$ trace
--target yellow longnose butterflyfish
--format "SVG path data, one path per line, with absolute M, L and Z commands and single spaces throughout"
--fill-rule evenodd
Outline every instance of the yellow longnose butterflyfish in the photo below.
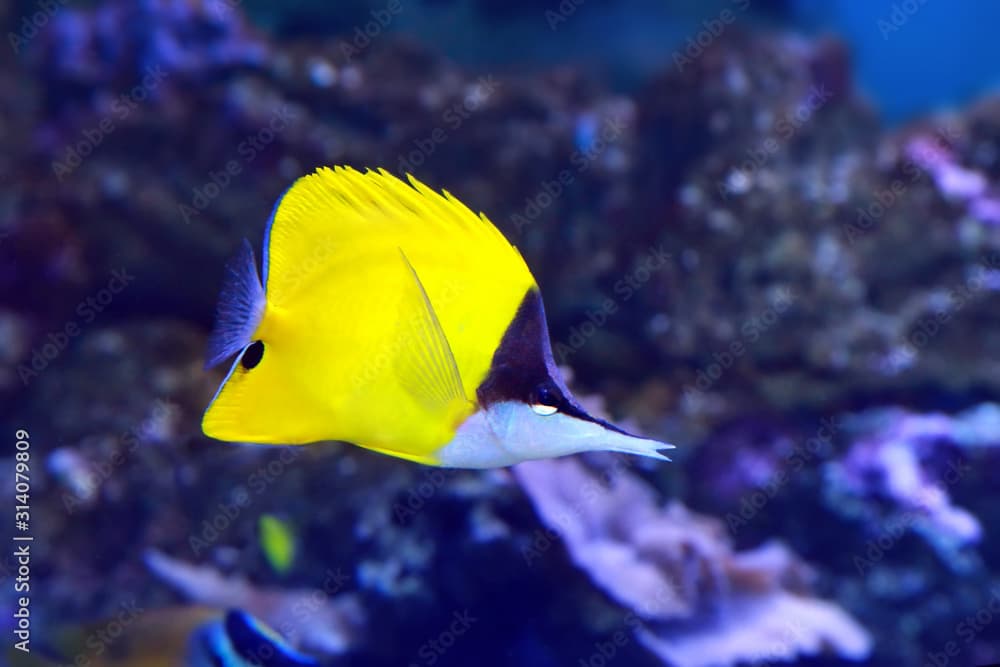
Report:
M 554 361 L 539 287 L 519 252 L 483 214 L 477 215 L 447 192 L 438 193 L 411 176 L 408 184 L 383 170 L 362 173 L 349 167 L 322 168 L 297 180 L 276 204 L 265 235 L 261 281 L 249 241 L 229 266 L 209 344 L 208 367 L 236 355 L 235 362 L 206 411 L 202 425 L 204 433 L 219 440 L 275 444 L 303 444 L 334 439 L 424 464 L 450 467 L 487 468 L 586 451 L 607 450 L 665 459 L 657 450 L 672 446 L 632 435 L 586 412 L 568 389 Z

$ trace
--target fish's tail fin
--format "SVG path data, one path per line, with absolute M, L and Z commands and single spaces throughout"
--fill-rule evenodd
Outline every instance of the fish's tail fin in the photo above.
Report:
M 209 337 L 205 369 L 215 366 L 238 353 L 250 344 L 263 316 L 265 303 L 265 294 L 258 274 L 253 249 L 246 238 L 237 254 L 226 266 L 226 274 L 217 307 L 216 323 Z

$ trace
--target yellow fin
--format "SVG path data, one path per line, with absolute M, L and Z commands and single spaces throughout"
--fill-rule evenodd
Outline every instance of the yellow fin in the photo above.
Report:
M 349 167 L 320 167 L 315 173 L 299 178 L 282 198 L 275 210 L 265 240 L 263 258 L 264 286 L 268 303 L 280 308 L 290 303 L 333 270 L 349 268 L 339 262 L 347 257 L 359 262 L 367 252 L 402 247 L 415 266 L 422 268 L 410 245 L 435 243 L 444 257 L 459 255 L 448 244 L 462 239 L 466 258 L 478 263 L 480 272 L 504 268 L 504 273 L 496 274 L 498 287 L 509 281 L 517 286 L 518 298 L 524 295 L 520 287 L 535 284 L 519 253 L 487 218 L 476 214 L 448 192 L 438 193 L 411 176 L 408 184 L 384 170 L 361 172 Z
M 400 382 L 419 404 L 432 413 L 451 413 L 454 401 L 464 403 L 466 399 L 459 370 L 447 339 L 419 276 L 401 248 L 400 256 L 412 278 L 407 295 L 400 301 L 399 316 L 399 330 L 402 335 L 402 353 L 396 357 L 396 369 Z

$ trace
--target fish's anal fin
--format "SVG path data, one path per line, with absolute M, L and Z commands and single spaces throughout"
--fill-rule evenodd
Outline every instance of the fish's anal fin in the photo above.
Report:
M 240 352 L 250 344 L 263 316 L 265 301 L 265 295 L 258 275 L 252 246 L 245 238 L 240 249 L 235 257 L 226 265 L 226 274 L 217 307 L 216 322 L 208 340 L 208 350 L 205 368 L 211 368 Z
M 401 338 L 400 353 L 396 355 L 395 370 L 401 384 L 420 406 L 434 414 L 447 414 L 455 411 L 458 405 L 465 405 L 467 400 L 459 370 L 448 340 L 422 282 L 401 247 L 399 253 L 406 270 L 413 279 L 405 284 L 410 285 L 401 296 L 398 318 L 398 328 Z

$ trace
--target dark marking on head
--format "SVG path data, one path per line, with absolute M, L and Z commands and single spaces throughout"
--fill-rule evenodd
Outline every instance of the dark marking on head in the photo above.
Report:
M 618 433 L 632 435 L 605 421 L 588 414 L 572 395 L 562 378 L 554 360 L 541 296 L 537 288 L 531 288 L 526 294 L 494 355 L 489 373 L 477 389 L 477 398 L 482 407 L 505 401 L 518 401 L 523 403 L 553 406 L 561 413 L 598 424 Z
M 248 346 L 241 357 L 241 364 L 244 369 L 250 370 L 256 367 L 262 359 L 264 352 L 264 344 L 260 341 L 255 341 Z

